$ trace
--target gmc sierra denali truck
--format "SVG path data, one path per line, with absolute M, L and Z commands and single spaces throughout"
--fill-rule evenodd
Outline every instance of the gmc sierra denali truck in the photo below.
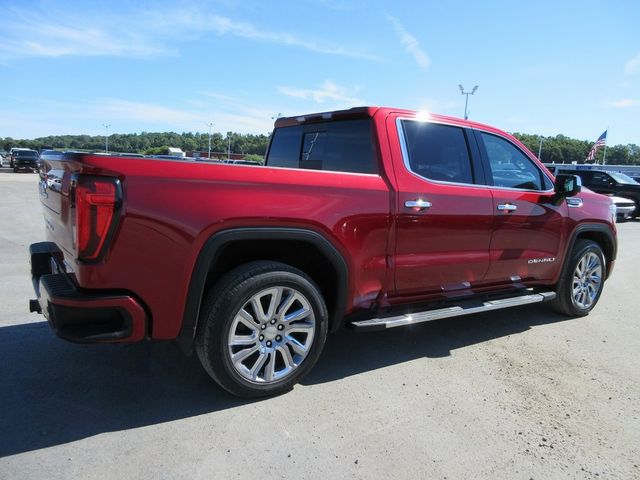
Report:
M 615 210 L 607 197 L 582 189 L 579 178 L 571 175 L 552 176 L 524 146 L 507 133 L 485 125 L 447 117 L 389 108 L 368 107 L 277 119 L 263 167 L 72 153 L 45 161 L 39 186 L 48 241 L 30 246 L 32 276 L 37 298 L 29 303 L 31 310 L 44 314 L 56 335 L 73 342 L 104 343 L 175 339 L 187 354 L 195 350 L 206 371 L 225 389 L 239 396 L 263 396 L 290 390 L 317 362 L 327 335 L 344 325 L 363 331 L 411 325 L 433 320 L 552 300 L 559 311 L 572 316 L 586 315 L 597 303 L 616 256 Z

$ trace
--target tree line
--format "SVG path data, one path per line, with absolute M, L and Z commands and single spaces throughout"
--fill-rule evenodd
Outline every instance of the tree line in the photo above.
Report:
M 129 134 L 112 134 L 108 136 L 110 151 L 152 154 L 164 148 L 171 147 L 178 147 L 185 151 L 208 151 L 208 133 L 144 132 Z M 542 137 L 538 135 L 515 133 L 514 136 L 527 146 L 534 154 L 538 154 L 542 138 L 541 160 L 546 163 L 584 163 L 594 141 L 572 139 L 563 135 L 552 137 Z M 39 150 L 47 148 L 77 150 L 91 150 L 100 151 L 105 149 L 105 136 L 63 135 L 42 137 L 26 140 L 8 138 L 0 138 L 0 146 L 6 151 L 13 147 L 24 147 Z M 226 152 L 230 145 L 231 153 L 251 154 L 251 158 L 265 155 L 269 137 L 262 134 L 258 135 L 229 132 L 224 136 L 220 133 L 211 133 L 211 152 Z M 607 146 L 606 155 L 606 163 L 623 165 L 640 164 L 640 147 L 634 144 Z M 596 161 L 601 164 L 604 154 L 604 149 L 600 148 L 596 156 Z
M 209 147 L 209 133 L 143 132 L 142 133 L 124 134 L 115 133 L 108 136 L 109 150 L 114 152 L 154 154 L 160 149 L 171 147 L 181 148 L 185 152 L 190 151 L 207 152 Z M 23 147 L 37 150 L 50 149 L 105 151 L 105 136 L 77 135 L 56 135 L 26 140 L 9 138 L 0 138 L 0 146 L 6 151 L 13 147 Z M 229 146 L 232 153 L 259 155 L 264 155 L 269 137 L 262 134 L 258 135 L 229 132 L 224 136 L 220 133 L 211 133 L 211 152 L 228 152 Z
M 514 136 L 529 148 L 534 154 L 538 155 L 540 148 L 540 142 L 542 139 L 542 146 L 540 154 L 541 160 L 545 163 L 584 163 L 585 160 L 595 141 L 590 141 L 573 139 L 563 135 L 557 135 L 554 137 L 543 137 L 536 135 L 514 133 Z M 640 164 L 640 146 L 633 144 L 623 145 L 607 146 L 606 153 L 606 164 L 624 165 Z M 604 155 L 604 147 L 600 147 L 595 157 L 595 163 L 602 163 Z

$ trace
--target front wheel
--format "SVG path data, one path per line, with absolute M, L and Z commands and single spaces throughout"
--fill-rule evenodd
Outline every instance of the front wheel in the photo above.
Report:
M 311 278 L 299 270 L 282 263 L 267 261 L 250 262 L 235 269 L 226 275 L 209 291 L 202 306 L 195 343 L 197 354 L 204 368 L 215 381 L 230 393 L 244 397 L 257 397 L 277 394 L 288 390 L 304 376 L 317 362 L 324 344 L 328 327 L 328 316 L 326 306 L 320 291 Z
M 594 308 L 599 299 L 602 292 L 606 270 L 604 255 L 601 248 L 595 241 L 580 239 L 576 243 L 567 261 L 556 290 L 555 309 L 561 313 L 572 316 L 585 316 Z

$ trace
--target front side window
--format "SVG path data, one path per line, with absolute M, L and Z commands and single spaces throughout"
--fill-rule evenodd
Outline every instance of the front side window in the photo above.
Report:
M 481 132 L 484 145 L 491 169 L 493 186 L 519 189 L 534 190 L 548 190 L 552 183 L 544 176 L 539 168 L 520 150 L 514 145 L 501 137 L 483 132 Z
M 611 177 L 609 174 L 602 172 L 593 172 L 593 176 L 592 183 L 593 185 L 606 186 L 611 185 L 613 182 Z
M 465 133 L 462 128 L 432 123 L 407 120 L 402 120 L 402 128 L 404 136 L 408 166 L 411 171 L 420 176 L 431 180 L 461 183 L 474 183 L 470 156 Z

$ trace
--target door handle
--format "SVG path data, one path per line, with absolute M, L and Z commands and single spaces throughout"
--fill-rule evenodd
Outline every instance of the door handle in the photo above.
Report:
M 518 210 L 517 209 L 517 206 L 513 204 L 507 203 L 503 204 L 499 204 L 497 207 L 497 210 L 500 211 L 505 211 L 509 212 Z
M 413 200 L 405 201 L 405 202 L 404 206 L 407 208 L 416 209 L 420 211 L 430 208 L 432 206 L 431 202 L 425 201 L 427 200 L 418 199 L 417 200 Z

